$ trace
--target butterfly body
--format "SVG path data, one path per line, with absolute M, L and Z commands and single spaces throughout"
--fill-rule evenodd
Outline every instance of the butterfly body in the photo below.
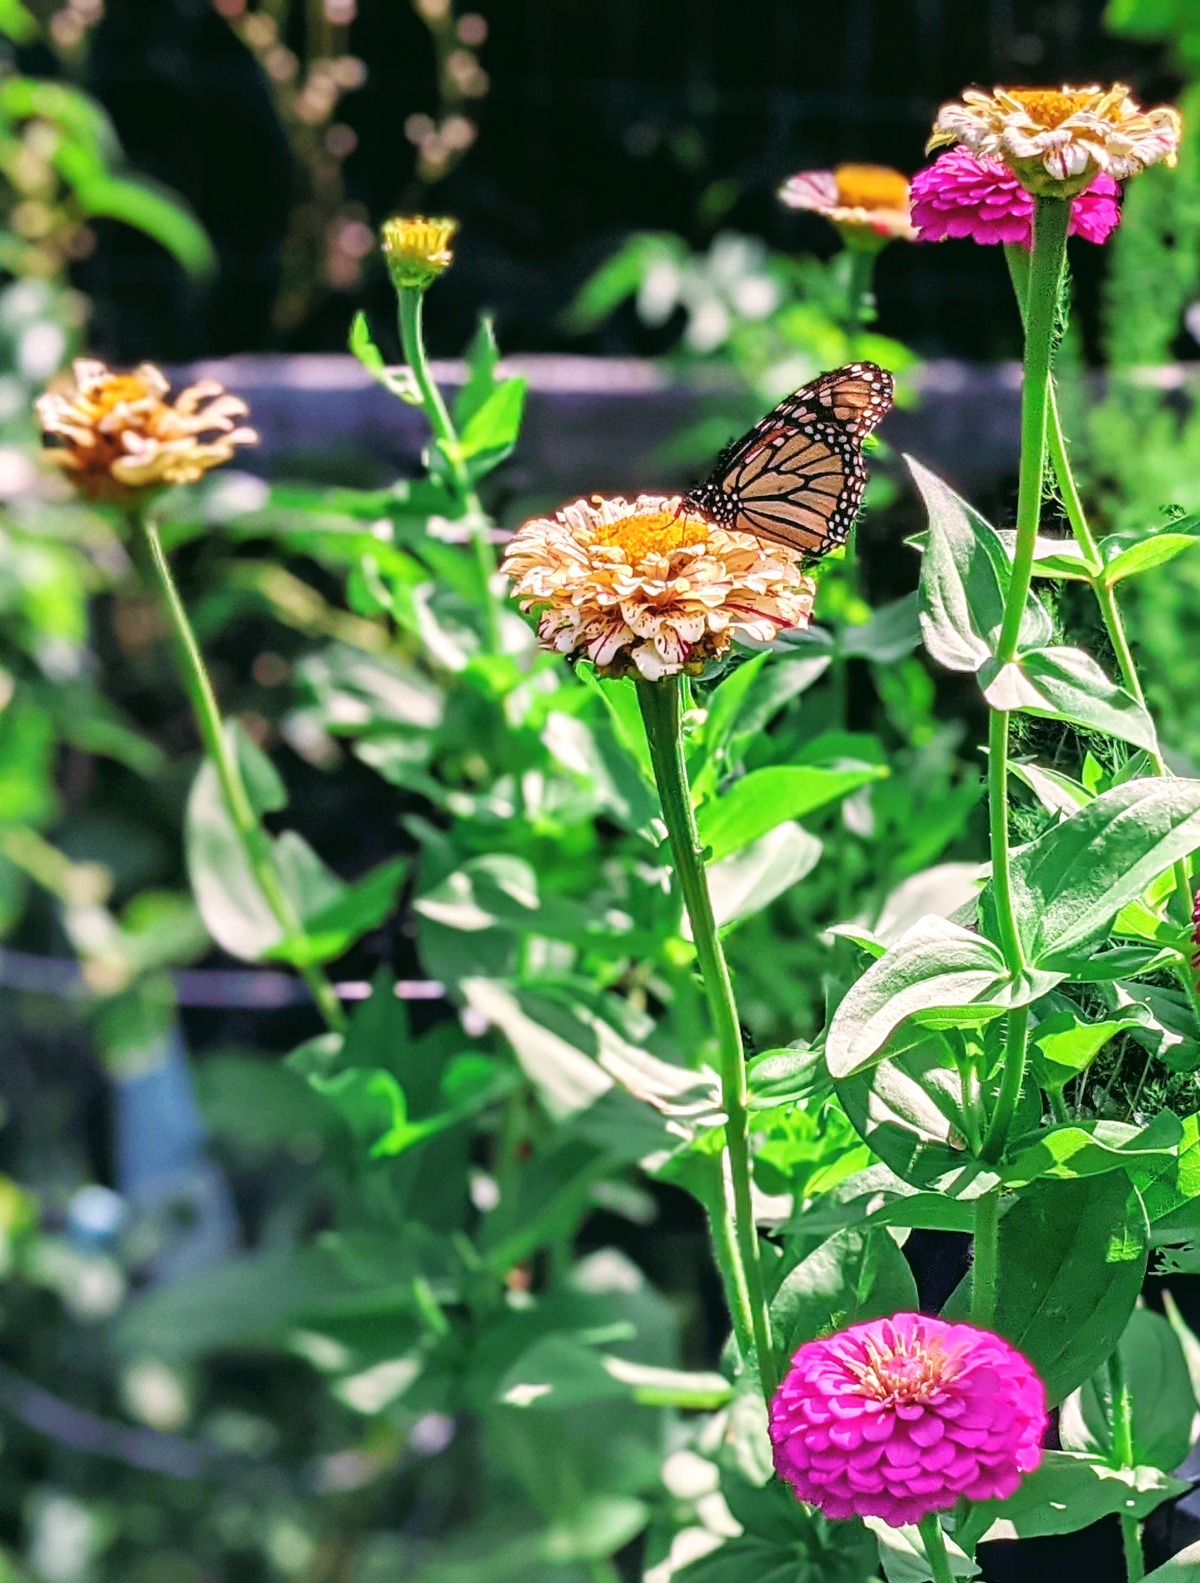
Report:
M 684 504 L 719 525 L 782 544 L 813 560 L 845 540 L 857 516 L 867 476 L 861 446 L 893 404 L 892 375 L 872 363 L 856 362 L 822 375 L 784 400 L 722 454 L 710 476 L 686 495 Z

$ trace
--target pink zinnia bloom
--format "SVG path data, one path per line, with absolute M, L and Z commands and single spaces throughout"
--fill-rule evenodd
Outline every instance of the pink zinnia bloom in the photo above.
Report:
M 920 241 L 940 241 L 950 238 L 970 238 L 982 244 L 1005 243 L 1031 247 L 1034 200 L 1010 167 L 1001 160 L 980 157 L 960 145 L 945 152 L 914 176 L 911 183 L 911 216 Z M 1097 245 L 1104 242 L 1119 223 L 1118 183 L 1102 170 L 1087 189 L 1071 200 L 1069 232 Z
M 1000 1337 L 972 1326 L 908 1312 L 860 1324 L 800 1347 L 770 1407 L 770 1431 L 776 1469 L 801 1499 L 834 1519 L 875 1516 L 896 1527 L 919 1522 L 927 1514 L 952 1508 L 961 1496 L 974 1500 L 1003 1499 L 1015 1493 L 1024 1475 L 1039 1466 L 1047 1417 L 1044 1387 L 1028 1361 Z

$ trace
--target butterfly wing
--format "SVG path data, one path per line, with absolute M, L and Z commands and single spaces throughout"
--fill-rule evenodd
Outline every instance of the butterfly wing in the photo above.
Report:
M 859 362 L 825 374 L 788 397 L 723 454 L 711 476 L 689 494 L 686 503 L 721 525 L 784 545 L 812 559 L 845 540 L 858 512 L 867 477 L 861 446 L 892 405 L 893 382 L 890 374 L 873 364 Z

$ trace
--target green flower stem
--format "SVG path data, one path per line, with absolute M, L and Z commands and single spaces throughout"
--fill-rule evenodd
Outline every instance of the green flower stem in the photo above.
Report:
M 761 1256 L 752 1203 L 748 1100 L 744 1050 L 733 988 L 715 920 L 692 805 L 683 741 L 680 677 L 637 683 L 638 696 L 679 886 L 689 918 L 705 992 L 719 1048 L 722 1102 L 726 1117 L 723 1195 L 726 1206 L 726 1224 L 714 1228 L 721 1263 L 732 1275 L 725 1283 L 735 1330 L 744 1349 L 748 1340 L 755 1347 L 764 1394 L 769 1400 L 780 1380 L 772 1341 Z
M 1006 1021 L 1006 1042 L 1003 1073 L 994 1111 L 983 1143 L 982 1158 L 992 1164 L 1000 1159 L 1014 1118 L 1024 1076 L 1027 1054 L 1029 1019 L 1029 1007 L 1023 1006 L 1009 1012 Z
M 1125 688 L 1143 710 L 1147 710 L 1147 703 L 1113 585 L 1103 580 L 1098 544 L 1091 531 L 1070 463 L 1052 380 L 1048 432 L 1049 453 L 1072 531 L 1093 571 L 1088 580 L 1094 592 Z M 1190 928 L 1193 900 L 1193 887 L 1188 860 L 1180 857 L 1173 866 L 1174 888 L 1172 899 L 1177 919 L 1185 928 Z M 1200 1021 L 1200 989 L 1190 963 L 1184 958 L 1177 970 L 1177 975 L 1195 1014 Z M 1157 775 L 1167 778 L 1171 773 L 1156 742 L 1150 756 Z
M 216 697 L 200 649 L 174 578 L 155 523 L 143 507 L 130 512 L 130 520 L 140 544 L 148 553 L 170 621 L 182 675 L 204 748 L 216 771 L 228 810 L 241 840 L 255 880 L 284 936 L 290 938 L 303 934 L 302 922 L 280 876 L 271 842 L 255 812 L 234 753 L 224 731 Z M 342 1033 L 347 1020 L 333 987 L 319 966 L 310 963 L 299 968 L 329 1029 Z
M 1067 1124 L 1071 1119 L 1070 1112 L 1065 1099 L 1064 1091 L 1059 1088 L 1052 1088 L 1047 1090 L 1047 1096 L 1052 1114 L 1056 1122 Z
M 1008 713 L 993 709 L 989 714 L 988 779 L 989 819 L 993 885 L 1001 947 L 1007 964 L 1014 974 L 1024 969 L 1025 961 L 1012 891 L 1009 827 L 1008 777 Z
M 982 1195 L 975 1201 L 975 1224 L 974 1228 L 970 1318 L 972 1323 L 982 1328 L 992 1328 L 996 1303 L 998 1259 L 998 1238 L 1000 1215 L 1000 1190 L 996 1188 Z
M 1113 1440 L 1113 1461 L 1116 1466 L 1123 1469 L 1132 1469 L 1135 1465 L 1133 1438 L 1132 1404 L 1119 1349 L 1115 1349 L 1108 1361 Z M 1145 1576 L 1145 1566 L 1138 1521 L 1135 1517 L 1121 1515 L 1121 1525 L 1124 1553 L 1129 1583 L 1136 1583 Z
M 1023 320 L 1025 332 L 1021 417 L 1021 441 L 1015 545 L 996 656 L 1001 667 L 1013 662 L 1018 650 L 1021 625 L 1030 588 L 1042 504 L 1055 325 L 1070 209 L 1068 201 L 1037 196 Z M 989 726 L 989 812 L 992 882 L 1006 964 L 1014 979 L 1027 967 L 1012 896 L 1009 847 L 1008 786 L 1008 714 L 993 710 Z M 996 1161 L 1003 1152 L 1023 1081 L 1027 1050 L 1028 1010 L 1022 1007 L 1009 1013 L 1004 1071 L 997 1103 L 984 1140 L 984 1159 Z
M 919 1530 L 925 1552 L 933 1577 L 934 1583 L 955 1583 L 942 1529 L 936 1513 L 931 1513 L 920 1521 Z
M 848 339 L 848 351 L 852 359 L 859 356 L 859 339 L 871 315 L 874 275 L 879 249 L 850 246 L 846 250 L 848 254 L 848 278 L 845 323 Z
M 1011 662 L 1017 651 L 1021 624 L 1032 578 L 1033 562 L 1040 519 L 1050 396 L 1050 378 L 1059 287 L 1063 271 L 1070 204 L 1057 198 L 1035 198 L 1033 250 L 1029 262 L 1029 282 L 1026 303 L 1021 422 L 1021 447 L 1014 560 L 996 657 L 1002 665 Z
M 500 653 L 500 611 L 494 587 L 498 561 L 488 535 L 488 521 L 462 456 L 459 438 L 441 392 L 430 371 L 423 335 L 423 308 L 425 288 L 405 285 L 397 287 L 399 303 L 399 330 L 403 352 L 421 396 L 424 410 L 439 449 L 449 469 L 459 504 L 467 520 L 479 576 L 483 586 L 487 642 L 492 653 Z

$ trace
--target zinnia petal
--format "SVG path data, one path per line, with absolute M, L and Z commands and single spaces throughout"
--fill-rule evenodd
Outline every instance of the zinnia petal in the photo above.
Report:
M 524 610 L 539 610 L 538 637 L 544 647 L 592 662 L 602 674 L 656 679 L 692 670 L 723 654 L 737 635 L 769 643 L 780 630 L 808 625 L 815 587 L 792 552 L 762 545 L 751 535 L 724 529 L 688 512 L 680 497 L 643 496 L 573 502 L 551 517 L 527 521 L 508 544 L 502 568 Z
M 945 151 L 930 165 L 912 177 L 912 215 L 919 241 L 969 238 L 981 244 L 1018 244 L 1031 247 L 1034 199 L 1003 160 L 983 158 L 960 146 Z M 1104 243 L 1120 221 L 1119 186 L 1110 174 L 1100 171 L 1087 189 L 1072 199 L 1069 232 L 1095 244 Z

